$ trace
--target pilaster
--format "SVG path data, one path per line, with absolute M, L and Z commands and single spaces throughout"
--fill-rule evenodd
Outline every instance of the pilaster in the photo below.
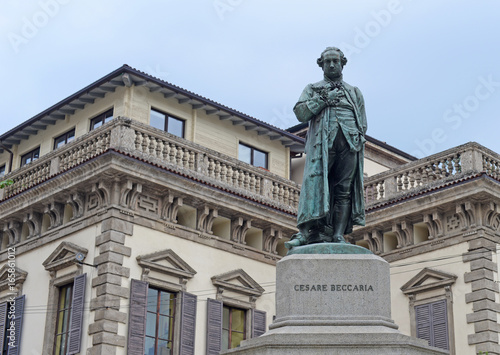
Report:
M 494 250 L 496 250 L 496 242 L 485 236 L 481 233 L 479 237 L 469 241 L 469 252 L 463 255 L 463 259 L 464 263 L 469 263 L 471 271 L 464 274 L 464 282 L 471 284 L 471 292 L 465 295 L 466 303 L 472 303 L 473 312 L 466 315 L 468 324 L 474 324 L 474 333 L 468 335 L 468 344 L 476 346 L 476 352 L 488 353 L 490 355 L 496 355 L 500 354 L 499 336 L 500 330 L 500 326 L 497 322 L 500 311 L 500 306 L 496 301 L 499 295 L 499 290 L 498 283 L 495 282 L 495 275 L 498 271 L 498 265 L 493 260 L 492 255 Z
M 123 266 L 123 259 L 131 256 L 131 248 L 124 246 L 126 236 L 133 234 L 133 224 L 115 217 L 111 217 L 102 222 L 101 233 L 96 239 L 96 247 L 100 254 L 94 258 L 94 263 L 97 267 L 97 275 L 92 281 L 92 286 L 95 296 L 90 303 L 90 309 L 94 314 L 94 323 L 89 325 L 88 333 L 92 336 L 92 346 L 88 351 L 87 355 L 111 355 L 116 354 L 118 349 L 126 347 L 126 336 L 119 333 L 119 323 L 125 324 L 127 320 L 127 314 L 124 309 L 120 307 L 122 300 L 128 300 L 130 292 L 128 288 L 123 286 L 130 275 L 130 269 Z

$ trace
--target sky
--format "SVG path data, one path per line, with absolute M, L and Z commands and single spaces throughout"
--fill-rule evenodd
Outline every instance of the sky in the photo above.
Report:
M 349 60 L 344 70 L 344 81 L 360 88 L 365 98 L 369 135 L 417 157 L 424 157 L 472 141 L 500 153 L 499 125 L 500 107 L 500 2 L 496 0 L 420 0 L 361 0 L 357 1 L 321 0 L 149 0 L 145 1 L 119 0 L 0 0 L 0 131 L 5 132 L 125 64 L 284 129 L 298 124 L 292 109 L 306 84 L 322 80 L 322 71 L 315 61 L 327 46 L 338 46 Z

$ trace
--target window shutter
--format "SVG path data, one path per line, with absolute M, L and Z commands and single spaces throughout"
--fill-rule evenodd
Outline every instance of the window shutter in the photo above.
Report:
M 21 355 L 20 349 L 20 345 L 22 326 L 23 311 L 24 311 L 25 295 L 15 298 L 15 315 L 14 319 L 15 329 L 15 338 L 14 347 L 9 346 L 7 355 Z
M 7 303 L 3 303 L 1 304 L 0 305 L 0 334 L 2 334 L 2 336 L 0 336 L 0 350 L 4 348 L 4 336 L 7 326 L 6 318 L 7 314 Z
M 265 333 L 266 329 L 266 312 L 258 310 L 253 309 L 252 312 L 252 333 L 251 337 L 254 338 L 254 337 L 258 337 Z
M 433 346 L 437 347 L 442 349 L 449 350 L 448 334 L 447 319 L 447 308 L 446 300 L 442 300 L 431 304 L 431 308 L 433 331 Z
M 197 296 L 186 292 L 181 292 L 181 315 L 180 320 L 181 324 L 180 329 L 181 329 L 180 340 L 180 349 L 179 351 L 180 355 L 194 355 L 195 334 L 196 322 Z
M 416 328 L 416 332 L 417 338 L 423 339 L 428 341 L 429 345 L 431 345 L 431 323 L 430 308 L 430 304 L 425 304 L 423 305 L 415 306 Z
M 223 303 L 220 301 L 211 299 L 207 299 L 207 346 L 206 355 L 219 355 L 221 350 L 222 342 L 222 329 L 223 307 Z
M 447 320 L 447 305 L 446 300 L 441 300 L 436 302 L 420 305 L 415 307 L 415 312 L 417 328 L 417 337 L 428 341 L 429 345 L 443 349 L 449 350 L 449 344 Z
M 129 321 L 127 353 L 129 355 L 144 355 L 145 339 L 146 315 L 148 284 L 149 283 L 133 279 L 131 281 L 130 309 L 129 311 Z
M 79 353 L 81 344 L 82 330 L 84 311 L 85 296 L 86 282 L 86 274 L 82 274 L 74 278 L 73 294 L 72 299 L 72 304 L 70 320 L 70 329 L 68 343 L 68 355 L 71 355 Z

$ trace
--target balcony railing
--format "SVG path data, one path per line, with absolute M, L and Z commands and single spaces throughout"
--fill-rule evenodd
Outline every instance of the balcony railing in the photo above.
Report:
M 299 197 L 300 185 L 262 169 L 252 166 L 220 153 L 125 117 L 118 117 L 107 124 L 43 156 L 39 159 L 8 174 L 5 178 L 13 180 L 14 184 L 0 191 L 0 200 L 5 200 L 34 186 L 56 175 L 74 167 L 111 149 L 115 151 L 126 153 L 145 161 L 163 166 L 171 170 L 186 174 L 201 181 L 213 184 L 260 202 L 285 210 L 290 213 L 296 213 Z
M 366 178 L 364 182 L 366 207 L 369 208 L 405 195 L 414 193 L 420 190 L 439 185 L 447 181 L 453 180 L 476 173 L 485 172 L 496 178 L 500 177 L 500 155 L 476 143 L 471 142 L 401 166 L 373 176 Z

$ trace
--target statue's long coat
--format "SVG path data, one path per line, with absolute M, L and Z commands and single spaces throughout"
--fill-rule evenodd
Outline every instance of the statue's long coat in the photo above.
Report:
M 330 196 L 328 180 L 328 138 L 330 118 L 330 110 L 324 106 L 318 93 L 320 89 L 329 86 L 327 81 L 323 80 L 317 83 L 307 85 L 294 108 L 295 114 L 300 122 L 309 122 L 305 151 L 306 157 L 304 176 L 299 203 L 297 223 L 298 227 L 305 222 L 326 218 L 330 210 Z M 351 218 L 346 229 L 345 234 L 351 233 L 353 225 L 365 225 L 365 217 L 363 187 L 364 137 L 367 127 L 364 100 L 359 89 L 343 82 L 347 99 L 353 107 L 358 130 L 355 132 L 342 130 L 352 150 L 357 152 L 357 168 L 354 179 L 352 195 L 352 209 Z

